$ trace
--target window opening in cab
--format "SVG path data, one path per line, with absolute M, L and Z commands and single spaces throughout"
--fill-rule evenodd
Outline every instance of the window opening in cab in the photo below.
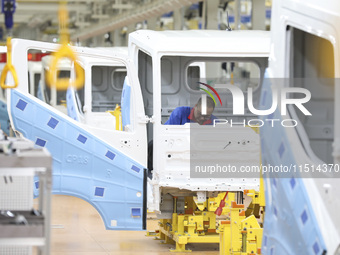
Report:
M 187 85 L 193 90 L 199 90 L 198 82 L 202 82 L 206 81 L 212 84 L 231 84 L 239 87 L 242 91 L 246 92 L 249 87 L 253 88 L 255 91 L 259 86 L 260 70 L 257 63 L 239 60 L 231 61 L 224 61 L 220 60 L 218 61 L 210 61 L 194 62 L 190 64 L 187 68 Z
M 116 65 L 100 65 L 92 66 L 91 70 L 92 78 L 92 112 L 99 112 L 114 111 L 117 105 L 120 106 L 121 102 L 122 91 L 127 73 L 125 65 L 123 63 L 117 62 Z
M 34 96 L 37 96 L 38 92 L 38 88 L 40 81 L 41 77 L 41 73 L 35 73 L 34 76 Z
M 162 124 L 174 123 L 172 121 L 168 121 L 173 111 L 178 107 L 186 106 L 193 108 L 204 93 L 209 97 L 211 97 L 205 90 L 211 93 L 215 102 L 215 108 L 212 114 L 217 118 L 232 119 L 236 121 L 238 117 L 232 115 L 232 104 L 233 100 L 231 92 L 227 88 L 226 84 L 237 87 L 246 95 L 248 88 L 252 88 L 255 103 L 254 106 L 258 103 L 260 96 L 260 78 L 263 77 L 264 68 L 266 67 L 267 60 L 259 58 L 258 60 L 247 58 L 219 58 L 197 57 L 175 56 L 163 56 L 161 60 L 161 82 L 162 104 Z M 209 87 L 204 84 L 210 85 L 217 93 L 218 97 Z M 246 118 L 252 117 L 246 108 Z M 191 115 L 190 122 L 194 122 L 192 117 Z M 218 96 L 222 98 L 220 103 Z
M 28 85 L 29 85 L 28 87 L 29 93 L 35 96 L 36 98 L 38 95 L 38 90 L 41 77 L 41 69 L 39 73 L 30 73 L 30 71 L 28 71 Z M 32 90 L 31 85 L 31 75 L 33 75 L 33 94 L 31 90 L 31 88 Z
M 66 107 L 66 91 L 62 90 L 64 91 L 56 91 L 56 100 L 55 105 L 61 105 Z M 45 68 L 45 73 L 44 78 L 45 76 L 46 91 L 49 96 L 50 99 L 51 100 L 52 97 L 52 93 L 51 84 L 48 83 L 47 76 L 47 72 L 48 72 Z M 71 71 L 69 70 L 59 70 L 57 76 L 59 78 L 70 78 L 71 76 Z M 50 101 L 50 103 L 52 102 Z
M 140 50 L 138 52 L 138 76 L 141 88 L 142 95 L 143 99 L 145 114 L 150 117 L 153 116 L 153 66 L 152 59 L 150 55 Z M 153 135 L 153 127 L 151 123 L 147 123 L 147 134 L 149 143 L 152 139 Z
M 139 50 L 138 53 L 138 76 L 141 87 L 143 97 L 143 101 L 145 109 L 146 114 L 149 116 L 153 115 L 152 114 L 152 109 L 153 81 L 153 69 L 152 60 L 151 56 L 144 52 Z
M 44 102 L 54 107 L 65 114 L 67 114 L 66 99 L 67 90 L 59 91 L 52 85 L 48 83 L 47 76 L 53 56 L 51 54 L 52 52 L 41 50 L 33 49 L 29 49 L 27 54 L 28 84 L 28 89 L 29 93 Z M 73 66 L 70 60 L 65 58 L 66 59 L 62 59 L 58 62 L 57 71 L 55 75 L 59 78 L 70 78 Z M 75 92 L 78 93 L 79 100 L 83 105 L 84 99 L 84 89 L 83 87 Z M 83 73 L 85 71 L 82 69 Z
M 31 91 L 31 84 L 30 77 L 31 75 L 28 71 L 28 91 L 31 95 L 32 94 Z
M 112 87 L 117 90 L 122 90 L 123 88 L 125 78 L 127 74 L 127 72 L 126 68 L 121 68 L 117 67 L 116 69 L 112 70 L 111 76 L 112 74 L 111 81 L 112 82 L 111 85 Z
M 6 97 L 5 93 L 5 89 L 0 88 L 0 98 L 3 99 Z
M 201 72 L 201 67 L 195 63 L 194 63 L 188 67 L 187 74 L 187 78 L 188 84 L 191 89 L 195 90 L 197 89 L 197 85 L 200 80 L 200 77 L 202 77 Z
M 295 28 L 291 27 L 287 30 L 287 40 L 289 52 L 287 53 L 290 69 L 288 70 L 289 76 L 289 86 L 304 88 L 310 91 L 311 95 L 311 99 L 303 106 L 312 114 L 311 116 L 303 114 L 298 108 L 289 106 L 289 111 L 294 119 L 296 116 L 298 123 L 296 128 L 302 143 L 308 156 L 313 160 L 317 162 L 333 163 L 333 159 L 332 155 L 333 149 L 332 145 L 334 140 L 334 84 L 335 80 L 334 55 L 334 48 L 331 42 L 323 38 Z M 297 98 L 298 96 L 294 94 L 291 96 Z
M 27 53 L 27 57 L 28 79 L 28 89 L 29 93 L 36 97 L 38 97 L 39 85 L 41 82 L 41 75 L 43 71 L 42 62 L 42 57 L 43 57 L 50 54 L 50 52 L 43 51 L 34 49 L 29 49 Z

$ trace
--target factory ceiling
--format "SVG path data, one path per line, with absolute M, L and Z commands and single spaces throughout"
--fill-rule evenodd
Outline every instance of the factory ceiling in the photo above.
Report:
M 197 0 L 74 0 L 70 1 L 66 1 L 69 14 L 69 27 L 71 40 L 85 40 L 93 37 L 102 35 L 106 33 L 123 27 L 150 19 L 155 17 L 159 17 L 163 14 L 185 6 L 189 6 L 199 1 Z M 16 0 L 16 10 L 14 14 L 14 22 L 13 35 L 22 38 L 40 40 L 44 40 L 44 38 L 38 38 L 50 35 L 57 35 L 59 30 L 58 15 L 58 10 L 60 1 L 52 0 L 43 0 L 39 1 L 33 0 Z M 3 37 L 7 36 L 4 24 L 4 18 L 1 18 L 0 25 L 4 28 Z

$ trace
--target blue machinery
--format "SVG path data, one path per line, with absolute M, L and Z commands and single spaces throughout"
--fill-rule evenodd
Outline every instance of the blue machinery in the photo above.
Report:
M 13 15 L 15 11 L 16 7 L 15 0 L 2 0 L 2 13 L 4 13 L 5 19 L 5 24 L 7 31 L 8 36 L 11 36 L 11 31 L 13 27 Z

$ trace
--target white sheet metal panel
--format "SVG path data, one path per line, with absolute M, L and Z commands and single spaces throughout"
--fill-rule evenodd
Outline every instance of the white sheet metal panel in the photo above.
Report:
M 255 56 L 268 56 L 269 52 L 270 38 L 270 33 L 266 31 L 237 31 L 207 30 L 166 31 L 137 30 L 129 35 L 129 50 L 132 44 L 136 44 L 144 50 L 152 54 L 158 53 L 161 54 L 177 55 L 179 53 L 184 56 L 230 56 L 246 57 Z

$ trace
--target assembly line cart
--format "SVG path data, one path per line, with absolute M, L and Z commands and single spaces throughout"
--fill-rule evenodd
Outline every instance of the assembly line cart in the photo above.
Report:
M 15 138 L 9 140 L 0 140 L 0 208 L 1 212 L 0 217 L 0 254 L 32 254 L 33 246 L 37 254 L 50 255 L 51 198 L 52 176 L 51 172 L 52 164 L 52 158 L 48 151 L 44 148 L 38 147 L 31 142 L 26 140 Z M 34 194 L 33 184 L 39 189 L 39 194 Z M 34 196 L 38 196 L 37 202 L 33 200 Z

